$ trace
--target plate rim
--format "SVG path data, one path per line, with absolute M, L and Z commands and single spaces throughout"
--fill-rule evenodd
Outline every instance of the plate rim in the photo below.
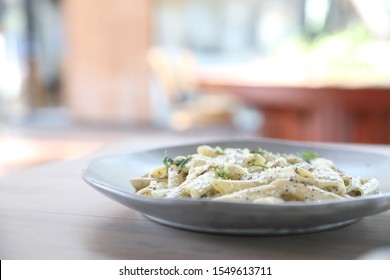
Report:
M 82 173 L 82 177 L 85 182 L 104 195 L 117 202 L 142 214 L 150 220 L 166 226 L 180 229 L 212 234 L 252 236 L 278 236 L 311 233 L 335 229 L 349 225 L 363 218 L 386 212 L 390 209 L 390 191 L 384 193 L 345 200 L 310 202 L 293 202 L 273 204 L 229 201 L 214 201 L 210 199 L 177 198 L 165 199 L 137 195 L 129 181 L 132 175 L 128 176 L 129 191 L 123 189 L 122 176 L 117 186 L 104 177 L 99 176 L 100 167 L 92 172 L 92 176 L 88 176 L 88 167 L 100 160 L 118 158 L 122 160 L 132 155 L 155 151 L 161 152 L 166 149 L 189 147 L 193 148 L 201 144 L 226 144 L 234 142 L 236 146 L 244 142 L 259 146 L 263 143 L 288 145 L 290 147 L 301 147 L 307 149 L 319 149 L 324 148 L 331 151 L 355 151 L 376 156 L 384 156 L 390 160 L 390 154 L 382 154 L 374 151 L 328 145 L 320 143 L 308 143 L 260 138 L 241 138 L 239 139 L 215 139 L 168 145 L 161 145 L 98 157 L 87 162 Z M 221 213 L 224 218 L 219 223 L 215 223 L 215 217 L 221 217 Z
M 382 154 L 377 151 L 359 150 L 355 147 L 344 146 L 339 146 L 338 143 L 308 142 L 297 141 L 258 137 L 235 137 L 227 139 L 208 139 L 203 141 L 197 140 L 178 144 L 166 145 L 159 145 L 131 150 L 124 152 L 101 156 L 88 160 L 82 170 L 81 176 L 84 182 L 96 189 L 108 192 L 113 192 L 120 196 L 138 200 L 148 203 L 164 205 L 174 202 L 186 204 L 199 203 L 209 203 L 223 205 L 247 205 L 248 207 L 259 206 L 269 208 L 279 207 L 288 208 L 307 206 L 317 207 L 321 206 L 353 204 L 365 201 L 373 200 L 390 199 L 390 192 L 383 193 L 343 200 L 333 200 L 313 202 L 297 202 L 279 203 L 273 204 L 231 201 L 213 201 L 209 199 L 178 198 L 164 199 L 138 195 L 134 192 L 130 191 L 133 188 L 129 182 L 129 191 L 120 190 L 100 181 L 96 181 L 88 175 L 88 170 L 90 166 L 98 161 L 102 161 L 111 158 L 118 158 L 126 156 L 165 149 L 181 148 L 199 145 L 212 145 L 212 144 L 249 142 L 275 144 L 286 144 L 290 146 L 311 148 L 314 149 L 328 149 L 336 151 L 343 151 L 347 150 L 351 152 L 356 151 L 360 153 L 373 154 L 379 156 L 387 156 L 390 160 L 390 155 Z

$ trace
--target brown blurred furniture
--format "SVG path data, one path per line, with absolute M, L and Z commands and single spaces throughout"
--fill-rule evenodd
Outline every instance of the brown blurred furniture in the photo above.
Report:
M 371 143 L 390 143 L 390 88 L 368 87 L 354 87 L 320 86 L 315 87 L 294 85 L 269 85 L 261 83 L 248 83 L 225 79 L 217 79 L 205 76 L 200 78 L 200 84 L 203 89 L 224 92 L 231 92 L 238 96 L 244 101 L 258 108 L 264 115 L 264 124 L 261 132 L 261 136 L 295 140 L 314 141 L 325 141 Z
M 151 43 L 151 21 L 152 5 L 151 0 L 125 1 L 121 0 L 104 1 L 99 0 L 65 0 L 61 2 L 66 41 L 63 72 L 64 92 L 64 101 L 71 115 L 77 120 L 85 122 L 124 123 L 141 123 L 149 121 L 149 97 L 147 82 L 147 67 L 145 58 L 147 50 Z

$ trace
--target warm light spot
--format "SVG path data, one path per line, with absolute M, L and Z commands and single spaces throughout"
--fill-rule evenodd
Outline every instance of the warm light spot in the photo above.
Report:
M 192 117 L 190 113 L 189 112 L 181 111 L 177 111 L 172 114 L 171 121 L 171 127 L 175 130 L 179 131 L 183 131 L 188 129 L 191 128 L 192 124 Z
M 0 139 L 0 177 L 10 172 L 40 164 L 56 160 L 69 160 L 78 158 L 91 152 L 102 146 L 105 143 L 96 141 L 71 141 L 59 140 L 37 139 L 31 139 L 11 137 Z

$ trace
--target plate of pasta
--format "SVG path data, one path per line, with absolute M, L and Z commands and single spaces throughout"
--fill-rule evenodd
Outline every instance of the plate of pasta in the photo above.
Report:
M 248 140 L 213 141 L 205 143 L 194 143 L 137 151 L 98 158 L 90 161 L 84 169 L 82 175 L 85 182 L 112 199 L 142 213 L 152 220 L 162 224 L 182 229 L 212 233 L 251 235 L 278 235 L 314 232 L 331 229 L 351 224 L 362 218 L 380 213 L 390 209 L 390 181 L 385 171 L 390 164 L 390 156 L 357 149 L 336 147 L 331 145 L 311 144 L 269 139 L 247 139 Z

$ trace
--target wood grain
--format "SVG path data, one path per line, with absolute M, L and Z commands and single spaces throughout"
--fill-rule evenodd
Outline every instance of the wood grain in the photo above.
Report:
M 99 156 L 152 146 L 155 137 L 139 137 L 116 143 L 78 160 L 62 161 L 20 172 L 1 179 L 0 184 L 0 259 L 355 259 L 370 250 L 383 246 L 390 246 L 390 212 L 368 217 L 349 226 L 334 230 L 319 233 L 274 237 L 253 237 L 206 234 L 181 230 L 161 225 L 149 220 L 141 214 L 117 203 L 105 197 L 84 183 L 81 179 L 80 174 L 83 167 L 88 160 Z M 160 138 L 160 145 L 188 142 L 193 140 L 168 136 Z M 383 148 L 378 146 L 376 150 L 389 152 L 388 147 Z

